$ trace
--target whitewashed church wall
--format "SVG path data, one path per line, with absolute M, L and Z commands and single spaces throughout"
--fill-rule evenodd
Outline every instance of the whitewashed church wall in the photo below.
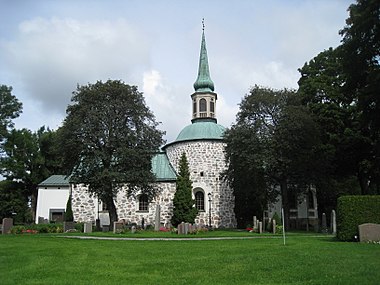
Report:
M 211 212 L 211 222 L 213 227 L 236 227 L 236 220 L 234 212 L 234 198 L 232 190 L 221 178 L 221 174 L 226 168 L 224 148 L 225 144 L 221 141 L 204 141 L 199 141 L 181 142 L 171 145 L 166 148 L 166 152 L 169 160 L 176 171 L 178 172 L 180 158 L 183 152 L 186 154 L 189 166 L 190 174 L 190 178 L 193 183 L 193 189 L 198 187 L 203 189 L 205 196 L 205 201 L 208 200 L 208 193 L 212 193 Z M 205 212 L 200 212 L 195 223 L 205 224 L 209 224 L 209 209 L 207 201 L 206 202 Z

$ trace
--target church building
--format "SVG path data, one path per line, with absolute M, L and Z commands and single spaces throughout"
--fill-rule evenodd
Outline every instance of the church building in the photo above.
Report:
M 223 138 L 225 127 L 217 123 L 216 109 L 217 95 L 214 91 L 214 84 L 210 76 L 204 31 L 202 35 L 198 74 L 197 78 L 194 84 L 194 93 L 190 95 L 189 106 L 191 103 L 192 113 L 191 124 L 184 127 L 175 140 L 162 147 L 162 151 L 154 156 L 152 160 L 152 170 L 156 176 L 156 183 L 160 190 L 159 195 L 149 202 L 147 195 L 138 195 L 134 198 L 126 196 L 126 191 L 120 191 L 115 201 L 118 217 L 129 223 L 141 224 L 143 219 L 146 225 L 154 223 L 157 208 L 160 208 L 160 220 L 162 225 L 169 224 L 173 210 L 173 200 L 176 189 L 176 176 L 179 170 L 179 163 L 182 153 L 186 154 L 193 188 L 192 193 L 198 213 L 195 224 L 210 225 L 216 228 L 225 227 L 229 228 L 236 227 L 236 220 L 234 212 L 234 198 L 233 191 L 221 177 L 221 173 L 226 169 L 224 149 L 225 145 Z M 108 213 L 96 196 L 89 193 L 85 185 L 72 184 L 62 175 L 53 175 L 40 184 L 37 204 L 36 223 L 55 220 L 62 221 L 68 197 L 71 192 L 74 220 L 78 222 L 94 222 L 99 218 L 103 226 L 107 224 Z

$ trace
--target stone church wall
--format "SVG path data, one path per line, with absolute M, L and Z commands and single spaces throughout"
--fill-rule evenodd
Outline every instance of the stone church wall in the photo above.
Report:
M 180 142 L 170 145 L 165 149 L 169 160 L 178 174 L 180 157 L 184 151 L 186 155 L 189 163 L 190 177 L 193 183 L 193 190 L 202 189 L 205 195 L 205 211 L 199 213 L 196 222 L 202 224 L 208 225 L 209 221 L 209 212 L 210 206 L 208 202 L 208 193 L 212 193 L 211 200 L 211 224 L 215 227 L 236 227 L 236 220 L 234 212 L 234 198 L 232 190 L 221 178 L 221 173 L 226 169 L 224 149 L 225 145 L 222 141 L 214 140 L 207 141 L 203 140 L 193 141 Z
M 128 197 L 125 190 L 120 191 L 117 196 L 115 203 L 117 210 L 118 218 L 123 219 L 127 222 L 141 225 L 142 218 L 144 218 L 145 225 L 154 225 L 155 218 L 156 204 L 160 204 L 160 220 L 162 224 L 166 224 L 170 222 L 173 209 L 173 202 L 174 194 L 176 190 L 176 186 L 175 182 L 161 182 L 156 184 L 160 191 L 158 197 L 149 203 L 149 210 L 143 212 L 138 210 L 138 195 L 135 197 Z M 94 222 L 98 216 L 98 210 L 102 211 L 100 204 L 98 209 L 98 201 L 97 197 L 89 193 L 86 186 L 80 185 L 75 185 L 72 189 L 72 205 L 74 217 L 74 220 L 80 222 Z

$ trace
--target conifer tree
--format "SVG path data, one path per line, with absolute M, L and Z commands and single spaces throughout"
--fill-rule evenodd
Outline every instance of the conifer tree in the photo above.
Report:
M 185 153 L 183 153 L 180 160 L 179 165 L 179 174 L 177 178 L 176 188 L 176 192 L 174 196 L 173 205 L 174 207 L 171 222 L 175 227 L 182 222 L 194 223 L 195 218 L 198 213 L 197 209 L 194 206 L 195 202 L 192 198 L 192 182 L 190 179 L 190 175 L 188 163 Z
M 72 204 L 71 200 L 72 196 L 70 194 L 67 202 L 66 209 L 64 216 L 65 221 L 68 222 L 72 222 L 74 220 L 72 208 Z

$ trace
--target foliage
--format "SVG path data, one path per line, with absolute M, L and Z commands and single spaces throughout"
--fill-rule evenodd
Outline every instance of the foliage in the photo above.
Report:
M 380 101 L 379 97 L 380 83 L 380 63 L 379 59 L 380 51 L 380 2 L 376 0 L 359 0 L 354 4 L 350 5 L 349 9 L 349 17 L 346 21 L 346 25 L 340 33 L 343 37 L 341 46 L 342 50 L 343 68 L 347 78 L 343 88 L 347 95 L 355 100 L 357 106 L 360 125 L 362 135 L 366 137 L 369 142 L 369 146 L 367 152 L 360 165 L 360 169 L 362 177 L 361 186 L 364 189 L 363 194 L 372 193 L 380 193 Z
M 57 164 L 60 160 L 60 156 L 58 150 L 52 150 L 56 145 L 55 135 L 53 131 L 41 127 L 36 133 L 26 129 L 16 130 L 11 130 L 6 136 L 6 140 L 3 147 L 5 155 L 0 158 L 0 162 L 1 168 L 0 173 L 8 180 L 13 181 L 19 181 L 23 184 L 25 199 L 31 196 L 32 207 L 32 211 L 35 212 L 37 200 L 37 185 L 54 173 L 56 173 L 61 168 Z
M 13 218 L 15 223 L 32 222 L 32 216 L 30 210 L 28 206 L 28 201 L 25 192 L 24 185 L 19 182 L 15 182 L 7 180 L 0 181 L 0 221 L 4 218 Z
M 75 183 L 82 183 L 88 186 L 89 191 L 95 194 L 106 204 L 110 214 L 111 224 L 118 219 L 114 199 L 119 190 L 127 183 L 127 195 L 133 195 L 140 191 L 152 198 L 155 194 L 156 190 L 153 185 L 155 178 L 151 170 L 151 158 L 163 142 L 162 137 L 163 133 L 156 128 L 158 125 L 153 114 L 145 104 L 142 93 L 134 86 L 130 86 L 118 80 L 109 80 L 104 83 L 100 81 L 84 86 L 78 86 L 72 97 L 72 104 L 67 107 L 67 116 L 62 127 L 59 131 L 62 150 L 65 154 L 64 163 L 66 174 L 71 175 L 71 181 Z
M 195 202 L 192 198 L 192 183 L 190 179 L 190 174 L 186 154 L 182 153 L 179 163 L 179 173 L 177 177 L 176 186 L 176 190 L 173 201 L 173 215 L 171 219 L 172 225 L 176 227 L 182 222 L 192 223 L 193 224 L 198 212 L 194 206 Z
M 63 233 L 63 225 L 58 223 L 53 223 L 55 224 L 38 224 L 22 225 L 18 225 L 11 228 L 11 233 L 13 234 L 17 234 L 34 233 L 32 234 L 39 233 Z
M 358 225 L 365 223 L 375 223 L 380 224 L 380 195 L 354 196 L 349 196 L 343 196 L 338 199 L 337 218 L 337 236 L 339 240 L 346 241 L 350 241 L 354 240 L 354 235 L 358 236 Z
M 234 190 L 235 200 L 235 212 L 238 222 L 238 226 L 245 226 L 255 214 L 260 216 L 267 203 L 273 201 L 278 194 L 277 190 L 280 189 L 286 217 L 288 217 L 289 207 L 288 197 L 291 192 L 295 194 L 306 191 L 308 185 L 319 179 L 319 174 L 317 170 L 323 156 L 320 155 L 319 136 L 319 131 L 314 119 L 306 108 L 300 104 L 297 94 L 291 90 L 276 90 L 255 86 L 242 100 L 236 122 L 225 134 L 226 145 L 226 158 L 229 165 L 225 174 L 226 178 Z
M 66 222 L 70 222 L 74 221 L 74 218 L 72 208 L 72 197 L 73 196 L 69 195 L 68 200 L 66 206 L 66 210 L 64 216 L 64 221 Z
M 2 141 L 8 132 L 10 130 L 13 128 L 14 124 L 12 120 L 18 117 L 22 111 L 22 103 L 18 101 L 18 100 L 12 93 L 12 87 L 8 87 L 5 85 L 0 85 L 0 142 Z

